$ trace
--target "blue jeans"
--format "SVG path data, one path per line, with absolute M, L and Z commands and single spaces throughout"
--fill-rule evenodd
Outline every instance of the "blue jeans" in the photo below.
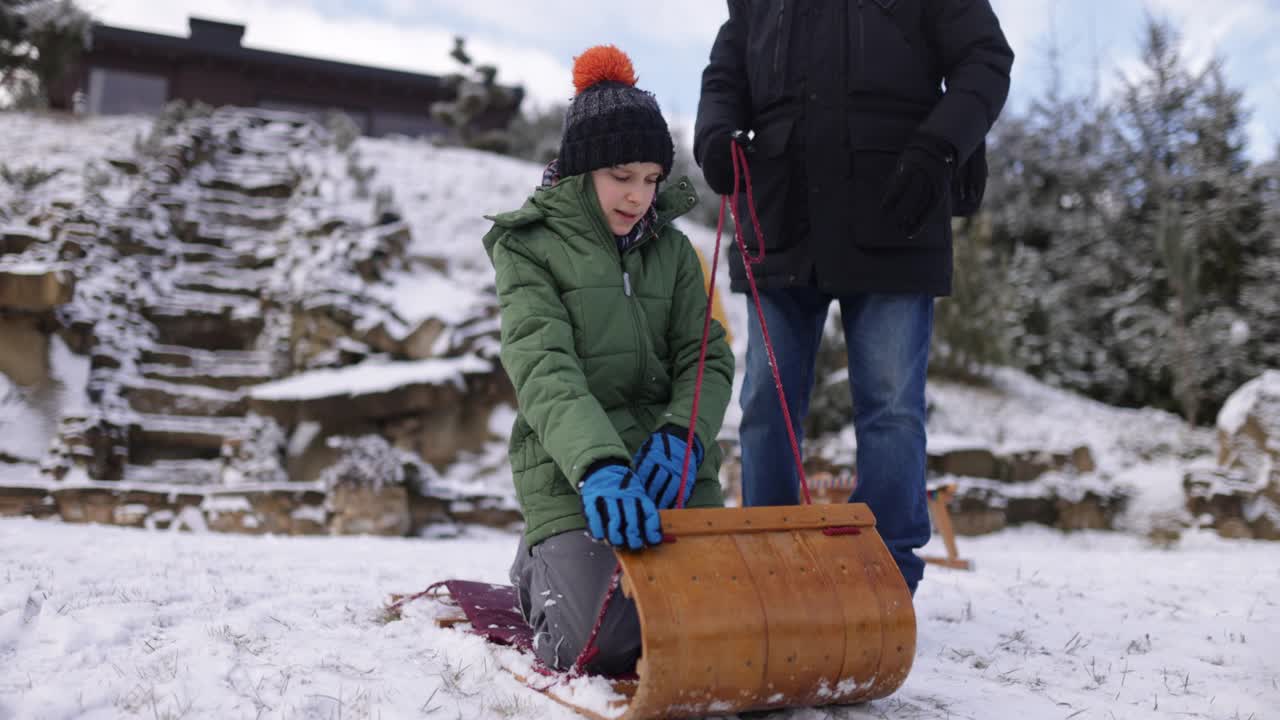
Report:
M 923 574 L 924 562 L 913 553 L 930 539 L 930 525 L 926 501 L 926 447 L 925 386 L 933 318 L 933 298 L 923 294 L 857 294 L 835 298 L 812 288 L 792 288 L 761 292 L 762 307 L 797 438 L 803 442 L 803 425 L 815 379 L 816 358 L 831 301 L 839 301 L 849 361 L 848 368 L 854 411 L 857 483 L 849 501 L 866 503 L 875 515 L 878 529 L 913 594 Z M 743 414 L 740 426 L 743 496 L 745 506 L 791 505 L 800 502 L 798 477 L 754 305 L 748 296 L 750 322 L 745 376 L 740 398 Z

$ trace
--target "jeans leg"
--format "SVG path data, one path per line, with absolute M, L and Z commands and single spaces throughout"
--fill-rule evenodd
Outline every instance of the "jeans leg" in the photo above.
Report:
M 795 505 L 799 502 L 798 480 L 785 421 L 781 410 L 758 317 L 752 299 L 747 297 L 749 320 L 746 368 L 740 400 L 743 413 L 740 426 L 743 496 L 743 506 Z M 761 292 L 761 305 L 798 442 L 803 440 L 802 428 L 815 378 L 815 362 L 831 298 L 815 289 L 794 288 Z
M 913 553 L 929 541 L 930 527 L 926 498 L 926 415 L 925 387 L 933 319 L 933 300 L 930 296 L 910 294 L 860 294 L 840 299 L 849 358 L 849 377 L 852 390 L 857 451 L 857 485 L 849 501 L 866 503 L 875 515 L 878 529 L 913 593 L 923 574 L 924 562 Z

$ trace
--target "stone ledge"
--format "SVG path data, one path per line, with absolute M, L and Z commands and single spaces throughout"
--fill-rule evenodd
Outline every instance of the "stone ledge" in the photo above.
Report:
M 58 269 L 48 269 L 38 272 L 29 272 L 25 269 L 0 269 L 0 307 L 18 310 L 43 312 L 51 310 L 72 301 L 75 289 L 75 278 L 70 272 Z
M 422 536 L 437 528 L 453 530 L 462 525 L 478 525 L 506 529 L 522 523 L 521 515 L 497 497 L 474 497 L 452 500 L 420 496 L 399 485 L 376 489 L 341 484 L 327 493 L 313 484 L 295 488 L 285 486 L 242 489 L 227 487 L 205 490 L 174 486 L 151 490 L 135 486 L 114 488 L 107 482 L 90 486 L 52 487 L 0 486 L 0 517 L 59 518 L 68 523 L 91 523 L 153 529 L 173 529 L 248 534 Z

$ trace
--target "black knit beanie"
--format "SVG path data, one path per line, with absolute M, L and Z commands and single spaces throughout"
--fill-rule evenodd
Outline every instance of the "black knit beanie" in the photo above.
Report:
M 559 156 L 560 174 L 567 177 L 628 162 L 654 162 L 661 166 L 664 178 L 671 172 L 674 154 L 672 138 L 653 94 L 635 87 L 636 78 L 629 57 L 612 45 L 592 47 L 574 60 L 574 82 L 577 92 L 567 111 Z

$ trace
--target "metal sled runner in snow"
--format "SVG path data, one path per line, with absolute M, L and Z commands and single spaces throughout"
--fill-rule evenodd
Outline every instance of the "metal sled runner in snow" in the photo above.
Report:
M 619 552 L 623 591 L 636 602 L 642 631 L 643 652 L 637 668 L 638 682 L 623 719 L 696 717 L 757 709 L 854 703 L 891 695 L 906 679 L 915 651 L 915 618 L 909 591 L 864 504 L 662 511 L 662 522 L 669 541 L 643 552 Z

